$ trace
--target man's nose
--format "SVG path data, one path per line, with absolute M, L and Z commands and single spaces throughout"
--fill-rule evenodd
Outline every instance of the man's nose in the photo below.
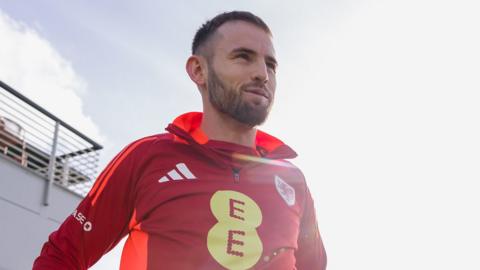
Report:
M 268 82 L 269 80 L 268 68 L 266 63 L 264 62 L 266 61 L 257 61 L 257 63 L 255 63 L 254 69 L 252 74 L 252 78 L 254 81 L 258 81 L 264 83 L 264 84 Z

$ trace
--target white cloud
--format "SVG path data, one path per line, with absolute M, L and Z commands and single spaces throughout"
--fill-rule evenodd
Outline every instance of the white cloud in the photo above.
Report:
M 75 72 L 71 64 L 60 55 L 50 43 L 33 29 L 22 23 L 14 20 L 0 11 L 0 35 L 2 39 L 0 50 L 0 79 L 81 132 L 95 140 L 102 142 L 106 140 L 90 117 L 83 112 L 81 95 L 87 91 L 87 84 Z

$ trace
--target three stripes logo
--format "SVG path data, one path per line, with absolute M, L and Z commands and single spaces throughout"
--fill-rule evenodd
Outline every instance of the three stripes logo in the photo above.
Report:
M 170 171 L 164 176 L 157 181 L 161 183 L 166 182 L 173 180 L 192 180 L 197 178 L 188 168 L 185 163 L 178 163 L 177 165 L 176 163 L 176 168 Z

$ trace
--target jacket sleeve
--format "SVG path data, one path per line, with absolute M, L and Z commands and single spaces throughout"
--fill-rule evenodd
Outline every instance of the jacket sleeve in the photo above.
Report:
M 300 226 L 300 230 L 298 238 L 298 248 L 295 254 L 296 260 L 296 268 L 299 270 L 326 270 L 326 254 L 317 224 L 313 200 L 307 187 L 304 213 L 303 214 Z
M 139 159 L 143 141 L 139 140 L 129 145 L 112 160 L 99 176 L 88 194 L 73 212 L 61 225 L 58 230 L 52 233 L 42 248 L 40 255 L 34 262 L 33 269 L 38 270 L 55 269 L 59 270 L 74 269 L 84 270 L 91 266 L 118 243 L 128 232 L 128 226 L 134 207 L 136 176 Z

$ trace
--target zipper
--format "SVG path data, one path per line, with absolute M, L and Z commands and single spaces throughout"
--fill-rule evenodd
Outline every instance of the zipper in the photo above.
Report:
M 232 171 L 233 171 L 234 183 L 239 183 L 240 181 L 240 169 L 236 168 L 233 168 Z

